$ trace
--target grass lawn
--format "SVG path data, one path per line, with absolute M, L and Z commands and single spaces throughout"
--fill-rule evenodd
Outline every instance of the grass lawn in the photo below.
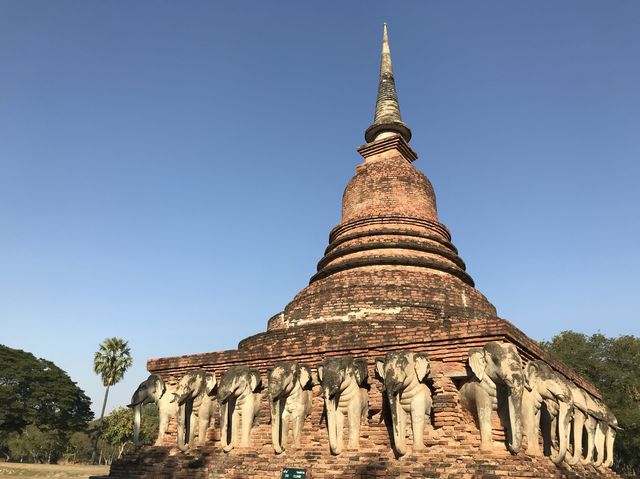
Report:
M 12 463 L 1 462 L 0 465 L 0 479 L 25 478 L 47 478 L 70 479 L 86 479 L 90 476 L 108 475 L 109 466 L 71 465 L 30 464 Z

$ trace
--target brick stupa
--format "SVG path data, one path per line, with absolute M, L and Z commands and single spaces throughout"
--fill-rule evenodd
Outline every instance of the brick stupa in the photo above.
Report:
M 401 120 L 385 26 L 375 120 L 365 133 L 366 144 L 357 149 L 364 159 L 344 191 L 341 222 L 329 234 L 329 244 L 310 283 L 278 314 L 269 320 L 266 332 L 241 340 L 236 350 L 148 360 L 148 371 L 162 376 L 168 384 L 174 384 L 186 371 L 201 368 L 219 373 L 235 365 L 246 365 L 259 369 L 266 384 L 267 369 L 280 361 L 298 361 L 314 368 L 326 357 L 348 355 L 369 361 L 369 420 L 362 426 L 359 450 L 347 450 L 336 456 L 330 453 L 319 386 L 314 386 L 312 413 L 305 422 L 301 448 L 276 455 L 271 444 L 268 401 L 263 394 L 261 413 L 252 432 L 252 447 L 222 452 L 219 439 L 219 419 L 209 429 L 206 445 L 183 454 L 175 449 L 175 425 L 168 430 L 164 447 L 146 447 L 113 463 L 109 478 L 279 478 L 283 467 L 307 468 L 314 478 L 422 477 L 539 477 L 558 478 L 581 477 L 617 477 L 612 471 L 587 465 L 554 465 L 548 457 L 533 457 L 522 453 L 512 456 L 505 446 L 504 428 L 495 414 L 493 433 L 496 446 L 492 452 L 481 452 L 478 428 L 472 416 L 461 407 L 458 393 L 460 385 L 471 375 L 467 365 L 468 350 L 494 340 L 513 343 L 524 360 L 541 359 L 595 397 L 601 397 L 598 391 L 507 321 L 498 317 L 495 308 L 476 288 L 445 227 L 438 219 L 434 190 L 428 178 L 413 165 L 418 156 L 409 145 L 412 130 Z M 384 420 L 381 382 L 374 374 L 374 360 L 393 350 L 426 351 L 432 363 L 428 382 L 433 394 L 432 424 L 426 425 L 424 450 L 398 458 L 393 452 L 389 429 Z

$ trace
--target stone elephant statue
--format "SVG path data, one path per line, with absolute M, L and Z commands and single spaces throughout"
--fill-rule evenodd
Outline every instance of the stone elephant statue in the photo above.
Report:
M 508 429 L 510 438 L 507 442 L 507 447 L 514 455 L 520 451 L 522 443 L 522 426 L 521 422 L 522 398 L 524 387 L 524 380 L 522 368 L 522 361 L 515 346 L 510 343 L 491 341 L 481 348 L 470 348 L 469 353 L 469 366 L 475 376 L 472 380 L 464 384 L 460 390 L 460 396 L 463 407 L 477 415 L 480 430 L 481 442 L 480 449 L 484 451 L 493 449 L 492 434 L 492 411 L 498 411 Z
M 326 412 L 330 449 L 332 454 L 337 455 L 341 453 L 343 449 L 344 416 L 347 415 L 349 430 L 349 437 L 348 448 L 357 449 L 359 445 L 360 428 L 362 421 L 366 420 L 368 413 L 368 398 L 367 383 L 368 373 L 366 359 L 355 359 L 350 356 L 326 358 L 317 368 L 318 376 L 322 390 Z
M 596 458 L 593 464 L 597 467 L 601 466 L 610 467 L 613 465 L 614 449 L 614 444 L 616 435 L 619 428 L 617 419 L 611 410 L 601 401 L 594 398 L 595 408 L 590 412 L 597 418 L 597 425 L 595 434 L 594 443 L 596 454 Z
M 593 452 L 595 445 L 595 437 L 598 421 L 594 414 L 597 406 L 593 398 L 588 393 L 569 381 L 568 383 L 574 405 L 574 411 L 572 424 L 573 436 L 573 447 L 571 453 L 567 452 L 564 459 L 569 465 L 575 465 L 579 463 L 586 464 L 592 463 Z M 585 451 L 583 445 L 583 439 L 584 431 L 586 431 L 587 439 L 587 446 Z
M 176 387 L 175 395 L 179 408 L 177 420 L 177 446 L 181 451 L 185 451 L 193 444 L 197 425 L 199 445 L 205 445 L 206 433 L 213 416 L 214 397 L 214 390 L 217 384 L 215 373 L 202 370 L 188 371 L 179 381 Z
M 538 441 L 540 427 L 541 409 L 543 402 L 551 418 L 549 436 L 552 442 L 555 437 L 557 424 L 558 448 L 557 454 L 552 453 L 550 458 L 555 465 L 559 464 L 564 460 L 568 447 L 570 435 L 570 422 L 573 415 L 574 406 L 568 379 L 553 370 L 546 362 L 539 360 L 531 360 L 525 368 L 525 393 L 523 399 L 523 416 L 524 430 L 527 437 L 527 452 L 532 455 L 541 455 Z
M 397 455 L 402 456 L 407 453 L 405 433 L 407 413 L 410 417 L 413 436 L 413 450 L 419 450 L 424 448 L 423 434 L 424 436 L 425 417 L 430 418 L 432 402 L 431 392 L 427 385 L 423 382 L 430 370 L 430 363 L 426 354 L 409 351 L 395 351 L 387 353 L 384 359 L 376 359 L 376 373 L 383 379 L 384 387 L 389 403 L 392 421 L 393 439 L 394 447 Z
M 159 414 L 159 430 L 155 445 L 159 446 L 163 444 L 163 440 L 170 420 L 177 415 L 178 409 L 178 404 L 174 396 L 174 389 L 167 387 L 161 377 L 155 374 L 151 374 L 148 378 L 139 385 L 132 397 L 131 403 L 127 406 L 134 409 L 134 420 L 133 441 L 135 445 L 140 445 L 139 437 L 141 418 L 141 408 L 146 404 L 154 403 L 158 406 Z
M 260 393 L 262 382 L 259 371 L 245 366 L 233 366 L 222 374 L 218 388 L 218 399 L 220 408 L 221 447 L 226 452 L 231 451 L 234 446 L 249 447 L 250 443 L 250 436 L 254 421 L 259 412 L 261 397 Z
M 301 434 L 305 418 L 310 414 L 312 402 L 312 391 L 307 387 L 311 381 L 311 371 L 307 366 L 294 362 L 283 362 L 275 365 L 268 375 L 268 392 L 271 414 L 272 440 L 274 450 L 278 455 L 286 449 L 288 436 L 289 424 L 293 421 L 293 437 L 295 448 L 300 447 Z

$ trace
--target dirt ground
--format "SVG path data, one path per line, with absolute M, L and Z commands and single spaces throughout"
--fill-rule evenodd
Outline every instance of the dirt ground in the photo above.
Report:
M 37 478 L 76 479 L 86 479 L 91 476 L 107 475 L 109 470 L 109 466 L 71 465 L 28 464 L 0 462 L 0 479 L 9 479 L 18 478 L 22 479 Z

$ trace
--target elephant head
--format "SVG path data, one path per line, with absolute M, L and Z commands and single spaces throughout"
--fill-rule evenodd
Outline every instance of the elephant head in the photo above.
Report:
M 568 446 L 570 434 L 569 426 L 573 416 L 574 404 L 570 387 L 567 380 L 561 375 L 555 371 L 546 363 L 540 360 L 533 360 L 528 363 L 525 369 L 525 387 L 536 398 L 540 398 L 535 403 L 540 405 L 543 400 L 551 416 L 557 418 L 558 432 L 558 452 L 550 456 L 555 465 L 559 464 L 564 460 Z M 532 434 L 536 437 L 528 437 L 528 441 L 537 441 L 537 434 Z M 555 433 L 553 426 L 549 434 L 553 437 Z M 529 419 L 532 423 L 535 420 Z M 537 424 L 535 425 L 537 431 Z
M 588 393 L 576 386 L 572 381 L 567 381 L 571 394 L 574 405 L 573 426 L 573 448 L 571 453 L 567 452 L 564 459 L 570 465 L 577 465 L 583 458 L 583 434 L 588 417 L 589 410 Z M 588 444 L 592 447 L 594 430 L 592 432 L 588 426 L 587 431 Z
M 353 358 L 349 356 L 327 358 L 317 367 L 318 377 L 320 381 L 326 409 L 330 448 L 332 454 L 339 455 L 342 451 L 342 430 L 344 411 L 352 410 L 350 401 L 358 401 L 360 412 L 367 408 L 366 399 L 360 392 L 360 388 L 365 386 L 368 378 L 368 372 L 366 360 Z M 355 447 L 359 437 L 359 429 L 361 417 L 349 417 L 350 437 L 350 447 Z M 342 393 L 348 389 L 353 393 L 348 395 L 350 399 L 341 398 Z
M 140 445 L 139 438 L 141 418 L 141 412 L 142 406 L 152 403 L 157 403 L 164 394 L 166 390 L 165 384 L 161 377 L 155 374 L 151 374 L 148 378 L 139 385 L 132 397 L 131 402 L 127 407 L 133 408 L 134 414 L 134 422 L 133 441 L 135 445 Z
M 237 432 L 233 430 L 234 424 L 233 417 L 242 415 L 242 431 L 241 446 L 248 446 L 249 436 L 257 408 L 259 404 L 259 396 L 258 392 L 262 383 L 260 374 L 256 369 L 252 369 L 247 366 L 233 366 L 222 374 L 218 388 L 218 400 L 220 404 L 221 445 L 224 451 L 228 452 L 232 449 Z M 231 424 L 231 431 L 228 425 Z
M 283 410 L 287 400 L 295 391 L 301 391 L 306 388 L 311 379 L 311 371 L 307 366 L 294 362 L 284 362 L 275 364 L 273 369 L 269 371 L 268 378 L 268 393 L 271 412 L 272 430 L 272 443 L 275 451 L 278 455 L 283 452 L 285 448 L 287 431 L 285 424 L 283 429 L 282 420 Z M 297 433 L 294 427 L 294 435 Z M 300 412 L 304 415 L 304 410 Z
M 174 395 L 179 406 L 178 419 L 177 444 L 180 450 L 185 451 L 189 447 L 185 442 L 185 437 L 191 438 L 195 433 L 190 430 L 196 426 L 193 424 L 188 424 L 187 411 L 189 407 L 193 408 L 193 401 L 204 396 L 211 396 L 214 392 L 217 383 L 215 373 L 202 370 L 188 371 L 180 380 L 177 385 Z
M 594 398 L 596 410 L 591 412 L 597 416 L 597 424 L 594 443 L 597 456 L 594 462 L 594 466 L 598 467 L 602 465 L 610 468 L 613 464 L 613 449 L 616 436 L 619 428 L 617 419 L 611 410 L 601 401 Z
M 507 445 L 508 449 L 516 455 L 520 450 L 522 443 L 522 427 L 521 423 L 522 405 L 522 397 L 524 386 L 524 379 L 522 369 L 522 361 L 515 346 L 510 343 L 491 341 L 482 348 L 470 348 L 469 353 L 469 366 L 480 382 L 485 382 L 494 389 L 497 383 L 507 387 L 508 395 L 508 411 L 511 440 Z
M 431 402 L 430 393 L 425 385 L 420 386 L 430 370 L 430 363 L 426 354 L 407 351 L 394 351 L 388 353 L 384 359 L 376 359 L 376 372 L 382 378 L 389 403 L 392 421 L 393 439 L 396 452 L 399 456 L 406 455 L 405 421 L 407 412 L 401 403 L 401 394 L 403 403 L 409 404 L 413 401 L 428 402 L 428 407 L 430 411 Z M 414 429 L 414 449 L 421 448 L 423 431 Z M 424 406 L 421 411 L 415 411 L 416 414 L 422 414 L 421 418 L 414 418 L 412 413 L 412 428 L 417 421 L 424 429 L 424 416 L 426 412 Z M 428 398 L 420 397 L 428 394 Z

